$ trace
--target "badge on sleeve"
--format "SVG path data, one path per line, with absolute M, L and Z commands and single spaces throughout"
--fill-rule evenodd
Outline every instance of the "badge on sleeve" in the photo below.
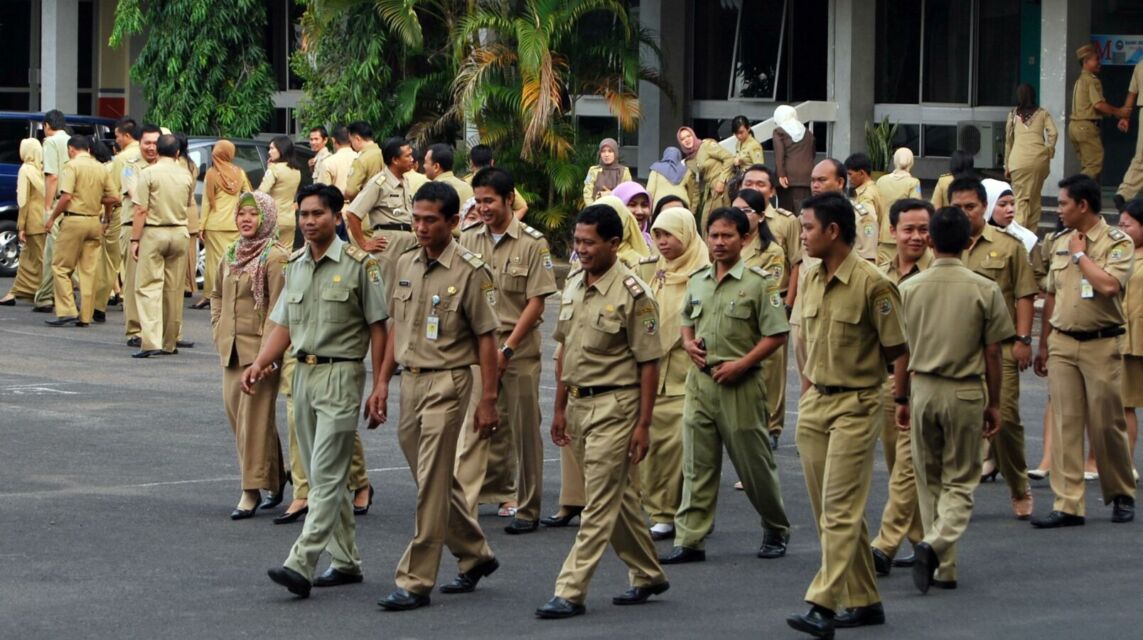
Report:
M 866 237 L 874 237 L 876 230 L 875 226 L 871 224 L 865 224 L 863 232 Z
M 379 265 L 375 262 L 371 262 L 366 268 L 367 277 L 372 284 L 381 284 L 381 275 Z
M 645 331 L 647 335 L 655 335 L 657 331 L 657 322 L 655 318 L 651 317 L 643 320 L 643 324 Z
M 876 301 L 875 305 L 881 316 L 888 316 L 892 312 L 893 306 L 889 297 L 882 297 Z
M 1119 261 L 1123 259 L 1126 253 L 1122 247 L 1115 247 L 1110 251 L 1109 256 L 1110 260 L 1115 261 Z
M 553 269 L 553 263 L 550 254 L 549 250 L 545 249 L 541 249 L 540 254 L 541 252 L 542 263 L 544 268 L 549 271 Z
M 488 304 L 492 306 L 496 306 L 497 300 L 496 289 L 494 283 L 489 282 L 482 285 L 482 289 L 486 297 Z

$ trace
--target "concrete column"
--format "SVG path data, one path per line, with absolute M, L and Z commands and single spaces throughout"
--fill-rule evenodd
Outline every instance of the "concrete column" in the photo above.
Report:
M 831 156 L 842 160 L 851 153 L 865 150 L 865 123 L 874 120 L 874 93 L 876 13 L 871 3 L 854 0 L 830 0 L 829 33 L 830 53 L 828 62 L 827 99 L 839 105 L 837 120 L 833 127 L 831 140 L 827 150 Z
M 77 107 L 78 31 L 78 0 L 42 0 L 41 19 L 41 110 L 59 109 L 66 113 L 74 113 Z M 85 52 L 85 58 L 93 53 Z
M 1059 126 L 1060 136 L 1051 165 L 1051 172 L 1044 186 L 1043 195 L 1055 198 L 1058 194 L 1057 182 L 1064 177 L 1079 172 L 1080 164 L 1067 136 L 1067 117 L 1072 105 L 1072 89 L 1081 69 L 1075 57 L 1075 50 L 1090 41 L 1091 11 L 1088 0 L 1043 0 L 1041 11 L 1041 55 L 1040 104 L 1051 113 Z
M 686 3 L 670 0 L 644 0 L 639 7 L 639 24 L 649 30 L 662 51 L 661 65 L 650 51 L 643 51 L 642 58 L 646 66 L 656 69 L 669 83 L 675 95 L 674 104 L 663 91 L 649 83 L 641 82 L 639 86 L 639 100 L 642 117 L 639 125 L 637 166 L 639 177 L 645 179 L 651 164 L 659 159 L 664 148 L 676 144 L 675 135 L 678 126 L 683 123 L 683 106 L 686 101 L 685 90 L 685 77 L 687 60 L 688 22 L 686 18 Z

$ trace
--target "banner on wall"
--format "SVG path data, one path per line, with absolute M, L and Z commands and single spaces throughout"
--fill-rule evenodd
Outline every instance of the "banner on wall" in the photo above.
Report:
M 1100 61 L 1102 65 L 1118 66 L 1133 66 L 1143 61 L 1143 35 L 1092 35 L 1091 39 L 1100 51 Z

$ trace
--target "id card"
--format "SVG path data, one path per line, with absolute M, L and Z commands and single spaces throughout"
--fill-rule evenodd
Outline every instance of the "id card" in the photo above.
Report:
M 1080 286 L 1081 290 L 1081 299 L 1094 299 L 1094 290 L 1092 285 L 1086 278 L 1082 278 Z
M 429 315 L 426 319 L 426 339 L 436 341 L 439 337 L 439 333 L 440 321 L 439 316 L 433 315 Z

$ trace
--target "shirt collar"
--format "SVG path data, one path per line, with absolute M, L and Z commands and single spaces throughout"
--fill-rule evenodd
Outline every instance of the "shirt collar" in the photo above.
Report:
M 904 278 L 915 274 L 928 268 L 933 265 L 934 257 L 930 249 L 926 249 L 922 255 L 914 264 L 908 273 L 900 275 L 900 255 L 899 253 L 885 266 L 887 274 L 895 278 Z
M 447 269 L 451 267 L 454 258 L 457 252 L 458 245 L 454 239 L 450 238 L 450 242 L 434 262 L 428 257 L 424 248 L 418 249 L 413 261 L 423 263 L 426 265 L 435 264 Z
M 943 258 L 936 258 L 932 260 L 931 267 L 934 268 L 954 266 L 963 266 L 963 262 L 959 258 L 951 257 L 947 257 Z
M 382 174 L 386 183 L 391 187 L 400 186 L 405 184 L 405 178 L 398 179 L 386 165 L 382 170 Z
M 339 263 L 344 249 L 345 242 L 335 235 L 333 240 L 323 256 L 322 260 L 328 259 Z M 305 253 L 303 259 L 314 263 L 311 246 L 307 244 Z
M 726 273 L 737 280 L 741 280 L 746 267 L 745 266 L 745 258 L 741 255 L 737 264 Z M 709 269 L 701 276 L 709 279 L 717 279 L 717 266 L 712 264 Z
M 1084 234 L 1088 240 L 1093 242 L 1098 240 L 1108 233 L 1109 226 L 1103 218 L 1102 216 L 1099 216 L 1096 224 L 1094 225 Z
M 864 259 L 859 257 L 855 251 L 851 250 L 838 268 L 832 277 L 843 284 L 848 284 L 852 274 L 858 261 Z M 827 273 L 824 262 L 823 262 L 815 277 L 825 279 Z
M 503 235 L 510 237 L 513 239 L 518 239 L 521 231 L 521 222 L 512 215 L 509 224 Z M 493 237 L 493 233 L 490 226 L 486 224 L 483 224 L 484 230 L 488 233 L 489 237 Z
M 587 285 L 586 272 L 582 282 L 586 288 L 593 288 L 602 295 L 608 295 L 610 289 L 615 281 L 619 279 L 620 275 L 620 268 L 622 264 L 618 257 L 615 262 L 608 271 L 591 285 Z

